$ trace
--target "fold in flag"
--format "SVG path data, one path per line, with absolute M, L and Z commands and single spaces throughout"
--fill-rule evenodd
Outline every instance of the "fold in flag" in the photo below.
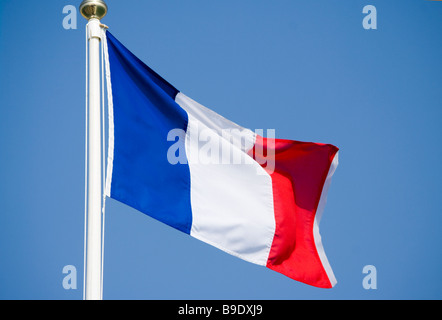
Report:
M 316 287 L 331 288 L 337 283 L 323 249 L 318 226 L 326 201 L 326 194 L 333 174 L 338 164 L 338 148 L 333 145 L 277 139 L 252 132 L 226 119 L 189 98 L 167 82 L 124 47 L 111 33 L 107 32 L 104 41 L 109 110 L 109 148 L 106 187 L 106 195 L 130 206 L 151 217 L 239 258 L 269 268 L 293 279 Z

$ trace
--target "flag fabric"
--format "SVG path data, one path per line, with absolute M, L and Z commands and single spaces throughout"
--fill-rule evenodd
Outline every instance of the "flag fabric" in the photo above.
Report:
M 338 164 L 338 148 L 332 145 L 279 139 L 259 134 L 235 124 L 183 94 L 156 73 L 134 55 L 107 30 L 104 44 L 109 111 L 109 144 L 106 189 L 106 195 L 130 206 L 168 225 L 241 259 L 269 268 L 293 279 L 316 287 L 331 288 L 337 283 L 323 248 L 319 231 L 319 223 L 326 201 L 326 197 L 331 178 Z

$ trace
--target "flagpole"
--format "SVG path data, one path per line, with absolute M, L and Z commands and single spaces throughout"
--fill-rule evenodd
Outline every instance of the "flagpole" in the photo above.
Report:
M 102 200 L 101 135 L 101 93 L 100 70 L 100 45 L 102 30 L 101 32 L 100 20 L 107 14 L 107 7 L 103 0 L 84 0 L 80 5 L 80 13 L 88 20 L 87 27 L 87 35 L 89 51 L 88 54 L 88 87 L 88 137 L 87 164 L 88 168 L 87 181 L 87 226 L 86 249 L 86 281 L 85 300 L 101 300 L 101 283 L 102 257 L 101 253 L 102 247 L 102 217 L 101 212 L 102 204 Z

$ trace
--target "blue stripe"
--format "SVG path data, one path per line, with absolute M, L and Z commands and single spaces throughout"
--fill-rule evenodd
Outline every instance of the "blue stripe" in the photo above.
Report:
M 107 32 L 109 58 L 112 86 L 114 110 L 114 154 L 111 193 L 111 198 L 124 203 L 166 224 L 186 233 L 190 234 L 192 222 L 192 216 L 190 198 L 190 173 L 188 165 L 181 164 L 173 165 L 168 162 L 167 151 L 174 142 L 167 141 L 167 136 L 170 130 L 177 129 L 187 130 L 188 115 L 174 100 L 178 90 L 168 83 L 136 57 L 127 49 L 111 34 Z

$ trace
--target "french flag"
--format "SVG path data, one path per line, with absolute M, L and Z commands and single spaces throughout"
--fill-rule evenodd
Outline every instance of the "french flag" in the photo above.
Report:
M 168 225 L 239 258 L 271 269 L 303 283 L 322 288 L 331 288 L 337 283 L 323 248 L 319 231 L 319 225 L 331 179 L 338 164 L 338 148 L 329 144 L 315 143 L 276 139 L 271 132 L 267 136 L 239 126 L 193 100 L 177 90 L 141 61 L 119 42 L 111 33 L 107 31 L 104 44 L 109 112 L 109 143 L 106 188 L 106 195 L 130 206 Z

